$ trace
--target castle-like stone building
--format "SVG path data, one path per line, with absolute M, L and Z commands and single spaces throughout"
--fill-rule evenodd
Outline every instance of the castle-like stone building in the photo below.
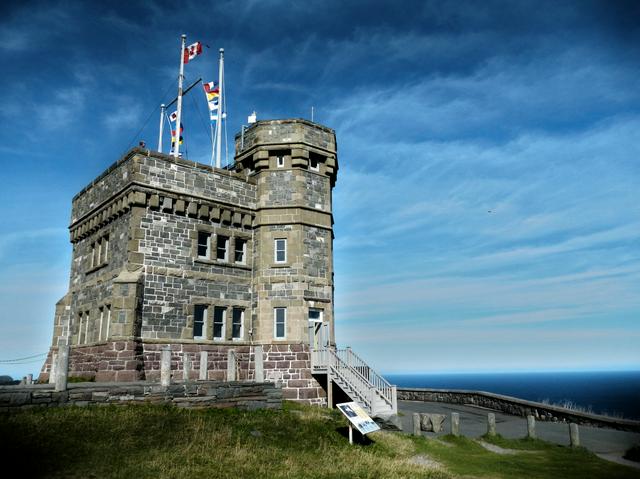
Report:
M 237 136 L 235 161 L 231 168 L 217 169 L 141 148 L 134 148 L 73 197 L 70 232 L 73 249 L 69 291 L 56 305 L 52 348 L 39 378 L 47 381 L 58 346 L 70 344 L 69 375 L 102 381 L 156 380 L 160 375 L 160 350 L 168 345 L 172 351 L 172 368 L 175 379 L 181 379 L 185 357 L 191 363 L 192 379 L 198 379 L 201 358 L 206 358 L 207 379 L 227 379 L 229 349 L 236 351 L 238 380 L 254 379 L 256 346 L 262 346 L 265 379 L 282 383 L 284 398 L 323 403 L 326 392 L 312 375 L 310 349 L 334 345 L 332 193 L 338 168 L 335 132 L 319 124 L 298 120 L 259 121 Z

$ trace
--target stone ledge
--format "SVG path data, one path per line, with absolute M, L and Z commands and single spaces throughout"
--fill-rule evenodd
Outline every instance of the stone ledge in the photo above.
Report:
M 419 388 L 397 388 L 397 400 L 436 402 L 477 406 L 517 416 L 524 416 L 533 415 L 538 420 L 569 422 L 597 427 L 605 427 L 620 430 L 640 432 L 640 421 L 620 419 L 594 414 L 585 413 L 560 407 L 482 391 L 454 390 Z
M 4 386 L 0 388 L 0 412 L 8 412 L 37 407 L 51 407 L 71 405 L 80 406 L 114 404 L 172 404 L 179 407 L 195 408 L 212 407 L 216 408 L 227 407 L 236 407 L 241 409 L 282 408 L 282 390 L 271 383 L 200 381 L 177 383 L 164 387 L 156 383 L 137 381 L 124 383 L 70 383 L 67 391 L 55 392 L 52 385 L 38 385 L 42 387 Z

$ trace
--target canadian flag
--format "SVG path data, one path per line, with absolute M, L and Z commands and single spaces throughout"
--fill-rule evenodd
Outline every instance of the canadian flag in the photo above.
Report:
M 187 47 L 186 48 L 184 52 L 184 64 L 186 64 L 187 63 L 198 55 L 202 53 L 202 44 L 199 42 L 197 42 L 192 44 Z

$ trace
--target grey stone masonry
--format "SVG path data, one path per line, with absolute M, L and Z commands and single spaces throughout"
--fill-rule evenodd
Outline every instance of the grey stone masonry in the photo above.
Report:
M 168 404 L 183 408 L 221 408 L 234 407 L 242 409 L 280 409 L 282 405 L 282 391 L 269 383 L 248 383 L 206 381 L 177 383 L 167 386 L 146 382 L 110 383 L 82 383 L 70 384 L 66 391 L 56 391 L 49 385 L 15 386 L 0 386 L 0 412 L 9 412 L 18 410 L 73 405 L 80 406 L 113 404 L 117 405 L 138 404 Z
M 327 394 L 311 373 L 309 347 L 314 329 L 309 326 L 322 322 L 322 337 L 335 345 L 333 305 L 333 239 L 332 192 L 338 169 L 335 131 L 303 119 L 259 121 L 236 137 L 235 163 L 229 168 L 219 169 L 141 148 L 132 149 L 73 197 L 69 231 L 73 250 L 68 293 L 56 303 L 52 346 L 39 378 L 46 382 L 52 370 L 52 358 L 64 344 L 69 344 L 69 376 L 99 381 L 160 380 L 160 351 L 166 347 L 170 350 L 170 367 L 173 379 L 225 380 L 230 370 L 241 381 L 265 380 L 280 384 L 287 399 L 322 404 Z M 256 361 L 255 346 L 261 347 L 260 360 Z M 236 370 L 228 361 L 235 356 Z
M 640 421 L 610 417 L 577 411 L 555 406 L 487 392 L 477 391 L 430 389 L 421 388 L 397 388 L 398 400 L 415 401 L 440 402 L 450 404 L 457 404 L 472 405 L 521 417 L 529 416 L 528 423 L 532 425 L 535 432 L 535 421 L 574 423 L 596 427 L 604 427 L 621 430 L 632 431 L 640 431 Z

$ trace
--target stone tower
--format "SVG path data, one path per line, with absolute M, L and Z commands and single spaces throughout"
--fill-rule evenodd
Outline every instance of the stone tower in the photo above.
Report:
M 322 403 L 326 394 L 311 372 L 310 349 L 333 345 L 333 271 L 332 192 L 338 168 L 334 130 L 304 120 L 259 121 L 236 136 L 235 164 L 226 169 L 217 169 L 135 147 L 73 198 L 70 233 L 73 248 L 69 291 L 56 305 L 52 348 L 39 378 L 46 381 L 51 371 L 52 359 L 60 345 L 71 344 L 70 375 L 101 381 L 158 379 L 161 348 L 171 347 L 174 377 L 180 381 L 185 357 L 192 365 L 192 380 L 204 373 L 207 379 L 255 380 L 257 353 L 263 360 L 265 379 L 282 383 L 285 398 Z M 230 349 L 237 359 L 237 378 L 227 376 Z

